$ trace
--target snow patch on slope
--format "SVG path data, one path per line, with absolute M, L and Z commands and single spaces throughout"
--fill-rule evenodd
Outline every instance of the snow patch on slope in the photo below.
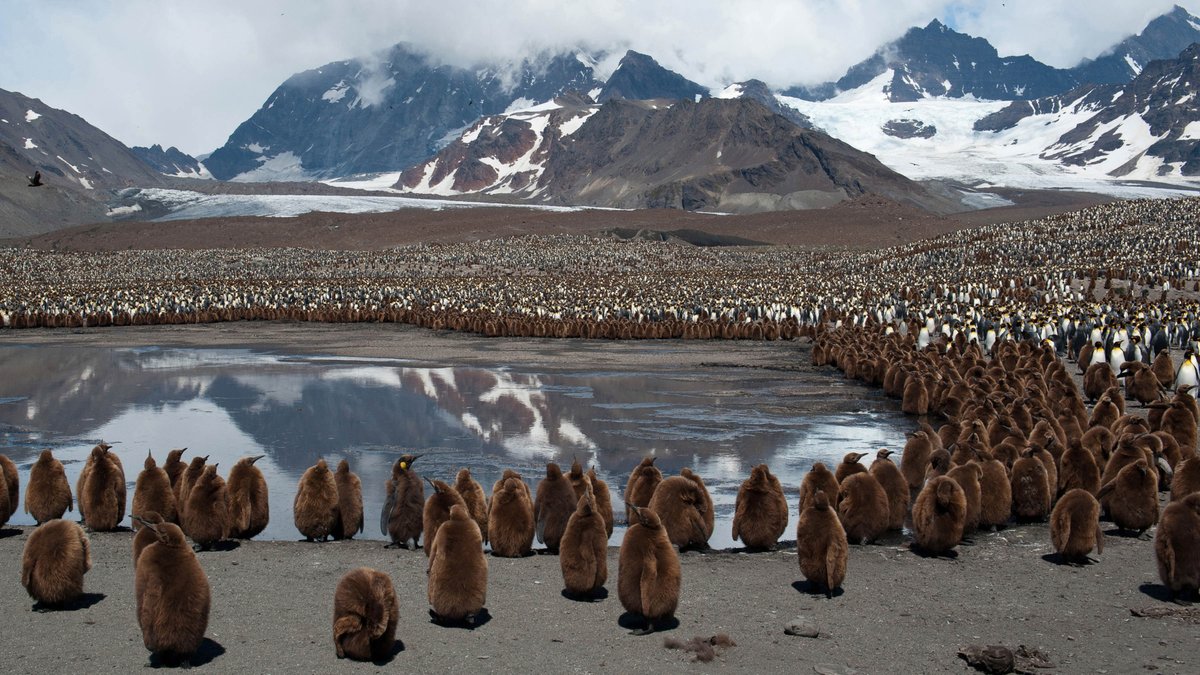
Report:
M 235 182 L 266 182 L 289 181 L 306 181 L 313 180 L 314 176 L 304 168 L 300 157 L 289 151 L 272 157 L 259 157 L 260 166 L 252 171 L 245 172 L 230 179 Z
M 26 122 L 32 122 L 43 116 L 36 112 L 31 109 L 28 109 L 25 118 Z

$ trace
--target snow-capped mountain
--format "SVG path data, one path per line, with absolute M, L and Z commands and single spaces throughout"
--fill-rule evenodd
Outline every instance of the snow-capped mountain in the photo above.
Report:
M 977 122 L 975 128 L 980 131 L 995 133 L 1011 133 L 1016 129 L 1038 126 L 1060 130 L 1062 135 L 1040 151 L 1042 158 L 1116 177 L 1156 179 L 1200 176 L 1200 56 L 1200 44 L 1192 44 L 1175 59 L 1151 61 L 1133 81 L 1123 85 L 1089 85 L 1061 95 L 1023 103 L 1015 103 Z
M 603 86 L 593 75 L 594 60 L 582 54 L 544 55 L 506 66 L 495 66 L 471 70 L 441 64 L 401 43 L 377 61 L 358 59 L 336 62 L 292 76 L 270 95 L 264 105 L 204 162 L 215 178 L 242 180 L 293 180 L 399 170 L 427 158 L 481 117 L 549 100 L 568 89 L 586 91 Z
M 760 80 L 753 79 L 730 85 L 715 95 L 719 98 L 747 98 L 758 101 L 774 112 L 783 116 L 800 126 L 806 128 L 812 128 L 812 121 L 793 107 L 782 104 L 768 85 Z
M 46 232 L 64 226 L 103 220 L 106 212 L 103 201 L 109 197 L 108 190 L 133 186 L 159 186 L 165 179 L 140 160 L 129 148 L 76 115 L 48 106 L 41 101 L 16 92 L 0 90 L 0 237 Z M 40 171 L 43 185 L 29 188 L 27 178 Z
M 483 119 L 430 160 L 405 172 L 396 188 L 421 195 L 509 194 L 543 203 L 632 208 L 671 208 L 744 212 L 828 206 L 867 193 L 927 206 L 934 201 L 923 188 L 879 163 L 876 159 L 820 132 L 805 130 L 751 98 L 638 101 L 614 98 L 600 106 L 578 96 L 533 108 Z
M 160 145 L 156 144 L 149 147 L 135 146 L 130 149 L 144 162 L 160 173 L 168 176 L 184 178 L 213 178 L 204 165 L 198 160 L 173 146 L 165 150 Z
M 538 55 L 515 64 L 486 66 L 474 70 L 438 64 L 434 59 L 400 43 L 379 62 L 358 59 L 333 63 L 289 77 L 254 115 L 236 129 L 225 145 L 214 152 L 204 163 L 214 177 L 225 180 L 298 180 L 400 170 L 430 157 L 482 117 L 530 107 L 571 91 L 586 92 L 598 101 L 614 98 L 693 98 L 708 94 L 706 89 L 666 69 L 644 54 L 628 51 L 607 80 L 597 74 L 599 55 L 576 52 Z
M 879 48 L 874 55 L 850 68 L 844 76 L 835 82 L 808 87 L 795 87 L 782 92 L 789 97 L 818 101 L 832 98 L 841 92 L 856 90 L 887 73 L 891 76 L 881 82 L 881 88 L 891 102 L 909 102 L 934 97 L 961 98 L 968 97 L 990 100 L 1021 100 L 1062 93 L 1079 84 L 1071 72 L 1047 66 L 1027 55 L 1001 57 L 986 39 L 956 32 L 935 19 L 923 28 L 913 27 L 900 38 Z
M 1124 40 L 1093 60 L 1088 60 L 1070 70 L 1080 83 L 1097 84 L 1119 84 L 1128 82 L 1138 75 L 1150 61 L 1165 59 L 1172 59 L 1191 44 L 1200 40 L 1200 20 L 1180 6 L 1175 6 L 1171 11 L 1152 20 L 1143 31 Z

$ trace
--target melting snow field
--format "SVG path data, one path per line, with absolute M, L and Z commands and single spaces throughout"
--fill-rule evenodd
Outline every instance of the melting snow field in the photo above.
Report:
M 168 214 L 155 220 L 164 221 L 220 217 L 255 216 L 280 217 L 293 217 L 316 211 L 339 213 L 382 213 L 406 209 L 440 210 L 453 208 L 494 207 L 530 208 L 563 212 L 580 211 L 578 207 L 565 207 L 494 203 L 384 196 L 298 195 L 237 195 L 219 194 L 213 195 L 190 191 L 153 188 L 140 190 L 132 196 L 132 203 L 123 206 L 128 209 L 146 202 L 155 202 L 170 210 Z

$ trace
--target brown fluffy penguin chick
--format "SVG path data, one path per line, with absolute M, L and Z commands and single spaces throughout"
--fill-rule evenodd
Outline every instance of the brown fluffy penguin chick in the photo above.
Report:
M 702 511 L 705 507 L 704 500 L 694 482 L 682 476 L 672 476 L 667 478 L 658 486 L 651 500 L 649 508 L 656 514 L 671 544 L 680 548 L 695 547 L 703 548 L 707 542 L 704 518 Z
M 167 454 L 167 458 L 162 467 L 167 474 L 173 490 L 177 488 L 178 482 L 187 466 L 181 459 L 182 455 L 188 448 L 171 449 Z
M 38 524 L 62 517 L 65 512 L 74 510 L 74 502 L 69 483 L 66 478 L 64 467 L 53 455 L 51 450 L 47 449 L 41 452 L 37 461 L 32 465 L 26 490 L 24 508 Z
M 1012 513 L 1012 486 L 1006 465 L 997 459 L 987 459 L 981 465 L 982 471 L 980 481 L 981 496 L 980 505 L 980 528 L 998 529 L 1005 527 Z
M 1023 451 L 1022 457 L 1014 464 L 1011 476 L 1012 513 L 1018 522 L 1030 522 L 1043 520 L 1050 514 L 1052 501 L 1045 465 L 1036 456 L 1033 447 Z
M 944 449 L 934 450 L 931 456 L 925 479 L 926 482 L 932 478 L 946 475 L 953 466 L 952 457 L 951 453 Z
M 1096 498 L 1088 491 L 1080 488 L 1073 488 L 1065 493 L 1058 501 L 1052 512 L 1050 520 L 1051 539 L 1056 552 L 1065 560 L 1071 562 L 1086 562 L 1087 555 L 1094 549 L 1099 553 L 1103 552 L 1103 533 L 1099 523 L 1100 505 Z
M 207 550 L 228 536 L 229 528 L 229 498 L 225 481 L 217 472 L 218 464 L 206 465 L 201 476 L 189 491 L 189 501 L 183 519 L 183 528 L 188 537 L 202 550 Z
M 607 547 L 608 537 L 605 531 L 605 524 L 601 514 L 596 511 L 594 494 L 589 480 L 584 476 L 584 493 L 579 499 L 575 510 L 568 521 L 559 549 L 560 565 L 566 593 L 574 597 L 593 597 L 603 586 L 607 579 Z
M 78 497 L 81 513 L 87 526 L 94 531 L 110 531 L 116 528 L 124 517 L 126 486 L 123 469 L 108 445 L 102 443 L 93 449 L 88 462 L 86 474 L 81 481 L 78 491 Z
M 1058 481 L 1058 490 L 1061 495 L 1075 488 L 1083 489 L 1094 496 L 1098 492 L 1100 485 L 1100 470 L 1091 451 L 1087 450 L 1078 442 L 1072 442 L 1059 460 Z
M 913 516 L 914 544 L 919 550 L 931 554 L 940 554 L 950 551 L 961 541 L 966 513 L 966 499 L 961 487 L 952 479 L 946 476 L 940 476 L 930 479 L 917 497 L 913 506 Z
M 53 518 L 30 533 L 23 552 L 21 582 L 31 597 L 38 603 L 48 605 L 60 605 L 77 599 L 83 592 L 84 575 L 92 566 L 88 537 L 82 528 L 74 522 Z
M 679 475 L 692 481 L 697 487 L 703 501 L 705 507 L 701 512 L 705 527 L 705 541 L 712 537 L 715 527 L 715 511 L 713 502 L 704 482 L 702 478 L 688 467 L 682 468 Z
M 886 493 L 875 478 L 867 472 L 853 473 L 840 483 L 838 498 L 838 513 L 849 542 L 855 544 L 866 544 L 872 542 L 887 529 L 890 516 L 890 507 Z
M 654 631 L 656 625 L 672 618 L 678 604 L 681 582 L 681 570 L 678 556 L 657 513 L 651 508 L 626 505 L 635 516 L 623 538 L 619 554 L 618 581 L 618 597 L 624 609 L 648 622 L 645 628 L 634 631 L 635 634 L 647 634 Z
M 901 530 L 909 508 L 911 494 L 906 480 L 900 470 L 889 457 L 893 452 L 885 448 L 878 451 L 875 461 L 871 464 L 869 472 L 879 483 L 887 495 L 889 506 L 888 530 Z
M 846 454 L 843 460 L 837 467 L 835 473 L 835 477 L 840 485 L 847 477 L 853 474 L 867 472 L 867 468 L 860 463 L 861 459 L 866 456 L 866 453 L 856 453 L 852 452 Z
M 1111 519 L 1120 529 L 1136 531 L 1140 534 L 1158 522 L 1157 476 L 1145 459 L 1141 459 L 1136 462 L 1121 469 L 1114 480 L 1102 486 L 1097 496 Z
M 846 574 L 848 559 L 848 541 L 839 517 L 831 507 L 825 492 L 816 492 L 811 505 L 801 512 L 797 529 L 797 550 L 801 572 L 808 581 L 818 589 L 823 589 L 830 599 L 835 589 L 841 586 Z
M 574 490 L 569 481 L 563 474 L 558 464 L 551 462 L 546 464 L 546 476 L 538 483 L 534 505 L 535 532 L 537 541 L 545 545 L 548 551 L 556 553 L 567 522 L 575 510 L 577 501 Z
M 1177 501 L 1169 503 L 1164 510 L 1155 537 L 1155 550 L 1158 570 L 1160 578 L 1173 597 L 1182 596 L 1186 599 L 1195 599 L 1200 589 L 1200 493 L 1193 493 Z
M 661 472 L 654 464 L 656 457 L 649 456 L 644 458 L 631 472 L 624 495 L 626 504 L 636 506 L 648 506 L 653 495 L 659 483 L 663 482 L 663 476 Z M 633 523 L 633 512 L 627 505 L 626 512 L 626 523 Z
M 1192 457 L 1182 461 L 1176 466 L 1171 485 L 1171 501 L 1178 501 L 1191 494 L 1200 491 L 1200 457 Z
M 482 538 L 485 543 L 489 541 L 488 534 L 488 509 L 487 500 L 482 487 L 472 476 L 469 469 L 463 468 L 458 471 L 456 477 L 455 488 L 465 503 L 472 518 L 480 528 Z
M 982 468 L 975 460 L 952 468 L 946 475 L 956 481 L 963 490 L 966 506 L 964 522 L 964 534 L 973 532 L 978 529 L 981 515 L 981 488 Z
M 4 497 L 0 501 L 0 524 L 6 523 L 16 510 L 19 498 L 19 475 L 15 464 L 5 455 L 0 454 L 0 475 L 3 479 Z
M 573 458 L 569 473 L 565 474 L 574 491 L 576 500 L 583 496 L 585 489 L 585 476 L 582 465 L 577 458 Z
M 456 505 L 466 506 L 465 502 L 455 489 L 443 481 L 426 478 L 431 487 L 433 492 L 426 501 L 423 512 L 423 532 L 426 544 L 425 551 L 428 557 L 431 553 L 431 548 L 429 544 L 434 540 L 438 528 L 449 519 L 451 509 Z
M 335 482 L 337 486 L 338 500 L 338 520 L 332 533 L 334 539 L 352 539 L 355 534 L 364 531 L 364 521 L 361 482 L 358 476 L 351 471 L 347 459 L 341 459 L 335 474 Z
M 929 434 L 925 431 L 918 431 L 911 434 L 906 442 L 901 458 L 900 470 L 904 476 L 910 490 L 919 490 L 924 483 L 925 476 L 934 447 Z
M 399 613 L 399 607 L 392 580 L 386 573 L 366 567 L 360 567 L 344 574 L 335 589 L 333 619 L 333 640 L 338 658 L 349 658 L 355 660 L 380 662 L 386 660 L 393 650 Z
M 299 482 L 293 508 L 295 525 L 307 541 L 325 541 L 332 533 L 339 518 L 338 509 L 338 495 L 336 481 L 323 458 L 304 472 Z
M 789 507 L 780 482 L 770 471 L 766 463 L 753 467 L 749 478 L 741 484 L 736 500 L 732 529 L 733 540 L 740 539 L 749 549 L 772 549 L 786 529 L 789 516 Z
M 480 531 L 463 504 L 459 503 L 450 508 L 450 518 L 440 525 L 430 547 L 428 574 L 428 598 L 434 615 L 441 621 L 474 623 L 475 618 L 483 609 L 486 599 L 488 567 L 483 551 Z
M 175 486 L 176 502 L 178 510 L 179 522 L 181 522 L 187 505 L 188 494 L 192 485 L 197 481 L 203 472 L 205 464 L 207 460 L 208 456 L 198 457 L 192 458 L 185 470 L 181 474 L 178 481 Z
M 600 514 L 605 522 L 606 534 L 611 537 L 614 526 L 614 513 L 611 496 L 607 482 L 599 478 L 594 466 L 589 468 L 587 476 L 592 486 L 595 500 L 595 508 Z
M 506 469 L 500 480 L 494 485 L 488 512 L 488 533 L 493 556 L 502 557 L 522 557 L 530 554 L 535 532 L 535 526 L 532 501 L 527 487 L 517 472 Z
M 380 521 L 381 533 L 389 537 L 391 546 L 404 546 L 410 550 L 415 550 L 422 533 L 424 504 L 424 485 L 419 475 L 412 469 L 412 463 L 422 455 L 404 454 L 393 464 L 391 476 L 386 483 L 386 498 Z
M 141 552 L 148 546 L 158 540 L 158 535 L 156 531 L 145 526 L 147 523 L 151 525 L 158 525 L 165 522 L 161 516 L 154 511 L 142 513 L 132 513 L 132 520 L 138 524 L 139 528 L 134 535 L 132 548 L 133 562 L 135 567 Z
M 178 516 L 174 492 L 171 488 L 169 477 L 165 471 L 157 466 L 149 451 L 143 469 L 136 480 L 131 513 L 139 515 L 150 512 L 156 512 L 166 521 L 177 522 Z M 140 522 L 134 520 L 131 525 L 135 531 L 141 528 Z
M 211 590 L 206 576 L 195 554 L 188 545 L 181 529 L 173 523 L 150 524 L 142 522 L 157 535 L 157 540 L 142 551 L 136 563 L 135 584 L 138 622 L 142 632 L 144 644 L 154 657 L 169 662 L 186 659 L 197 651 L 204 639 L 211 603 Z
M 268 487 L 261 471 L 255 464 L 263 455 L 240 458 L 230 472 L 227 484 L 230 506 L 230 528 L 229 537 L 237 539 L 250 539 L 262 532 L 268 524 L 270 516 Z
M 833 473 L 829 471 L 825 464 L 821 462 L 815 462 L 803 479 L 799 491 L 799 512 L 801 513 L 814 503 L 816 491 L 825 493 L 827 502 L 832 505 L 837 504 L 837 497 L 840 487 Z

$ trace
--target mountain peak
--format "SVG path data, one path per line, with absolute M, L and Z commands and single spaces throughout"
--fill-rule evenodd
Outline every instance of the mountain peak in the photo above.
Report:
M 629 49 L 595 100 L 602 102 L 615 98 L 639 100 L 659 98 L 694 100 L 698 97 L 705 97 L 709 94 L 707 89 L 664 67 L 648 55 Z
M 1071 70 L 1080 82 L 1099 84 L 1119 84 L 1128 82 L 1141 73 L 1145 66 L 1154 60 L 1173 59 L 1191 44 L 1200 40 L 1200 19 L 1181 6 L 1176 5 L 1170 11 L 1151 20 L 1139 34 L 1133 35 L 1112 46 L 1094 60 L 1086 60 Z

